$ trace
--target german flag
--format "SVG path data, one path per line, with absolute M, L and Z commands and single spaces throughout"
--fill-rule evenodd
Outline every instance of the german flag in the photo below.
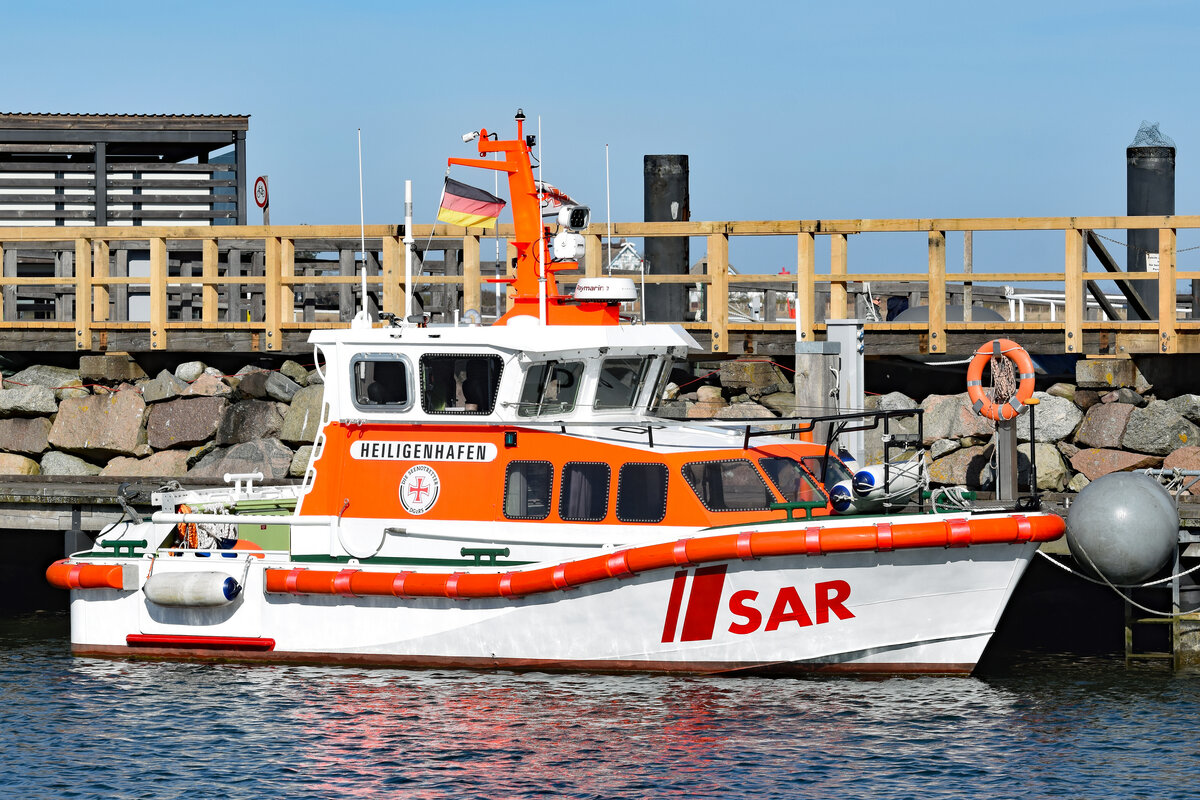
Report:
M 466 227 L 494 228 L 499 215 L 506 204 L 503 200 L 483 190 L 446 178 L 437 220 L 448 224 Z

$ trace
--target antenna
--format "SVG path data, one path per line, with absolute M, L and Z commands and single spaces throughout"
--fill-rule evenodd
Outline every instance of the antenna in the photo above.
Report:
M 609 173 L 609 146 L 606 142 L 605 147 L 606 187 L 607 238 L 607 244 L 608 272 L 611 276 L 611 263 L 613 258 L 611 249 L 612 245 L 611 200 Z
M 361 308 L 355 319 L 360 320 L 369 325 L 370 321 L 367 306 L 366 256 L 365 245 L 365 209 L 363 196 L 361 128 L 357 128 L 358 146 L 358 168 L 360 203 L 360 240 L 362 260 L 361 277 Z
M 548 263 L 545 242 L 545 222 L 539 219 L 540 231 L 538 260 L 540 264 L 539 285 L 539 317 L 542 325 L 547 325 L 547 290 L 546 283 Z M 539 114 L 537 139 L 538 151 L 538 202 L 539 210 L 544 199 L 543 186 L 543 161 L 541 119 Z
M 405 253 L 405 305 L 404 318 L 406 322 L 412 314 L 412 253 L 414 240 L 412 234 L 412 180 L 405 180 L 405 233 L 404 237 Z

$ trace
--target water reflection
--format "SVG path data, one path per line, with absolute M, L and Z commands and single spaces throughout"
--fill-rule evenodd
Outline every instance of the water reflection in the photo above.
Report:
M 283 666 L 205 665 L 71 659 L 61 632 L 0 627 L 0 698 L 8 711 L 0 720 L 0 784 L 17 793 L 47 797 L 290 797 L 723 797 L 872 797 L 1175 796 L 1196 761 L 1190 731 L 1199 686 L 1194 676 L 1126 671 L 1121 662 L 1105 659 L 1033 658 L 982 678 L 858 680 L 569 675 L 342 669 Z

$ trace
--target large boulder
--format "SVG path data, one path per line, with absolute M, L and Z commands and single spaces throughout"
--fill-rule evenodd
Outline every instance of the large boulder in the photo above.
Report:
M 893 392 L 881 395 L 869 395 L 864 400 L 865 410 L 876 411 L 904 411 L 918 408 L 918 404 L 903 393 Z M 884 460 L 883 447 L 884 428 L 881 422 L 880 427 L 863 432 L 863 450 L 858 455 L 861 464 L 866 465 L 880 463 Z M 916 416 L 892 418 L 888 420 L 888 433 L 893 434 L 916 434 L 918 426 Z M 899 450 L 892 450 L 892 457 L 896 458 Z
M 314 449 L 312 445 L 305 445 L 300 447 L 295 452 L 289 470 L 290 477 L 303 477 L 306 471 Z
M 1139 393 L 1143 393 L 1152 387 L 1131 359 L 1125 358 L 1089 358 L 1076 361 L 1076 386 L 1082 389 L 1112 389 L 1122 387 L 1132 388 Z
M 1194 423 L 1200 424 L 1200 395 L 1194 394 L 1184 394 L 1166 401 L 1169 406 L 1177 413 L 1186 419 Z
M 939 439 L 954 439 L 973 436 L 985 437 L 992 435 L 994 423 L 976 413 L 971 406 L 968 396 L 965 392 L 954 395 L 930 395 L 922 401 L 921 407 L 924 411 L 923 420 L 924 445 L 929 445 Z
M 1083 417 L 1083 413 L 1072 401 L 1043 392 L 1035 392 L 1033 397 L 1039 401 L 1033 414 L 1034 424 L 1033 439 L 1038 442 L 1053 442 L 1070 438 L 1075 431 Z M 1019 441 L 1029 441 L 1029 413 L 1028 409 L 1015 423 Z
M 172 373 L 163 369 L 156 378 L 146 382 L 141 385 L 142 396 L 147 404 L 156 403 L 177 397 L 187 391 L 189 385 L 184 381 L 180 380 Z
M 51 451 L 42 456 L 40 463 L 41 474 L 52 476 L 91 476 L 98 475 L 101 471 L 101 467 L 89 463 L 75 456 L 57 451 Z
M 31 418 L 16 418 L 0 420 L 0 450 L 31 455 L 39 455 L 49 448 L 48 435 L 52 425 L 50 421 L 42 416 Z
M 221 480 L 226 473 L 236 474 L 261 472 L 266 480 L 288 478 L 294 452 L 277 439 L 265 439 L 239 444 L 226 448 L 217 448 L 203 458 L 188 473 L 188 478 L 201 478 Z
M 1162 463 L 1162 459 L 1154 456 L 1109 449 L 1090 448 L 1081 450 L 1070 459 L 1071 467 L 1076 471 L 1083 474 L 1091 481 L 1109 473 L 1159 467 Z
M 716 419 L 775 419 L 776 415 L 770 409 L 751 401 L 736 403 L 723 407 L 712 416 Z
M 222 446 L 279 436 L 284 419 L 276 402 L 261 400 L 244 400 L 227 407 L 221 417 L 216 433 L 216 443 Z
M 1200 428 L 1179 415 L 1167 402 L 1156 400 L 1131 413 L 1121 440 L 1121 449 L 1163 456 L 1180 447 L 1200 444 Z
M 196 380 L 206 372 L 206 365 L 200 361 L 190 361 L 179 364 L 174 371 L 174 377 L 185 383 L 191 383 Z
M 145 453 L 146 432 L 143 426 L 147 406 L 136 391 L 119 391 L 105 395 L 63 399 L 48 438 L 53 447 L 94 461 L 117 456 L 136 456 Z
M 281 366 L 279 372 L 292 380 L 302 388 L 308 384 L 308 369 L 297 362 L 292 360 L 286 360 Z
M 1037 489 L 1060 492 L 1065 489 L 1071 477 L 1071 473 L 1056 447 L 1052 443 L 1035 442 L 1033 453 L 1036 460 L 1037 480 Z M 1018 486 L 1023 488 L 1029 486 L 1030 454 L 1030 443 L 1018 444 Z
M 932 483 L 947 485 L 963 485 L 977 488 L 981 486 L 984 469 L 989 465 L 991 446 L 972 446 L 954 451 L 944 457 L 936 459 L 929 466 L 929 476 Z
M 182 394 L 186 397 L 197 396 L 226 396 L 231 394 L 233 390 L 221 377 L 205 372 L 193 381 Z
M 56 413 L 58 406 L 54 390 L 48 387 L 37 385 L 19 386 L 13 385 L 12 388 L 0 390 L 0 417 L 49 415 Z
M 324 389 L 323 385 L 318 384 L 306 387 L 297 391 L 284 418 L 279 437 L 284 442 L 297 445 L 311 444 L 322 426 L 323 395 Z
M 786 417 L 793 417 L 796 413 L 796 397 L 794 393 L 789 391 L 785 393 L 781 391 L 759 397 L 757 401 L 760 404 L 772 410 L 776 415 Z
M 135 381 L 148 376 L 145 372 L 129 355 L 102 355 L 98 356 L 81 356 L 80 361 L 79 378 L 86 383 L 102 382 L 107 383 L 119 383 L 127 381 Z
M 247 397 L 256 398 L 268 398 L 281 402 L 290 403 L 295 395 L 301 388 L 296 382 L 279 372 L 272 372 L 256 371 L 245 375 L 238 386 L 238 391 Z
M 100 473 L 101 477 L 183 477 L 187 472 L 187 450 L 165 450 L 140 459 L 119 457 L 110 460 Z
M 1120 403 L 1094 405 L 1088 409 L 1076 437 L 1076 441 L 1085 448 L 1119 449 L 1129 419 L 1135 408 L 1131 405 Z
M 745 360 L 737 359 L 720 362 L 720 384 L 727 389 L 745 389 L 748 394 L 755 396 L 792 389 L 790 380 L 771 362 L 763 360 Z
M 201 397 L 181 398 L 152 406 L 148 414 L 147 429 L 147 441 L 155 450 L 166 450 L 174 448 L 188 448 L 202 443 L 213 437 L 228 403 L 223 397 Z
M 20 455 L 7 453 L 2 453 L 0 456 L 0 474 L 7 475 L 35 475 L 40 474 L 40 468 L 38 462 Z
M 17 386 L 43 386 L 54 390 L 56 399 L 60 400 L 66 397 L 89 395 L 88 389 L 83 388 L 78 370 L 46 365 L 33 365 L 4 379 L 4 389 L 13 388 Z

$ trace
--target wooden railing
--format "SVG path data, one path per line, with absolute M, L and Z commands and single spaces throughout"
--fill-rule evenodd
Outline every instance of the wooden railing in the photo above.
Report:
M 613 238 L 700 237 L 706 241 L 706 270 L 700 275 L 645 275 L 646 284 L 681 284 L 704 287 L 706 308 L 703 321 L 680 321 L 707 336 L 712 352 L 728 352 L 731 332 L 791 334 L 800 342 L 820 339 L 825 320 L 849 317 L 851 289 L 862 282 L 909 282 L 922 288 L 929 307 L 928 323 L 871 323 L 868 331 L 916 334 L 923 353 L 946 353 L 950 335 L 974 331 L 1036 331 L 1061 337 L 1061 353 L 1085 353 L 1085 334 L 1096 330 L 1121 336 L 1127 352 L 1173 353 L 1200 349 L 1200 320 L 1177 318 L 1177 281 L 1200 279 L 1200 271 L 1177 270 L 1177 232 L 1200 228 L 1200 216 L 1169 216 L 614 223 Z M 404 313 L 404 256 L 401 226 L 373 225 L 360 232 L 359 226 L 296 226 L 0 228 L 4 313 L 0 334 L 27 329 L 73 331 L 77 350 L 101 349 L 105 332 L 144 333 L 146 350 L 165 350 L 184 332 L 239 331 L 252 332 L 259 350 L 280 352 L 285 334 L 349 324 L 344 302 L 334 320 L 297 314 L 299 294 L 334 286 L 346 296 L 362 279 L 342 264 L 297 272 L 298 253 L 354 248 L 363 233 L 374 267 L 366 282 L 380 312 Z M 947 232 L 1056 231 L 1062 233 L 1061 270 L 987 272 L 947 269 Z M 1063 292 L 1062 320 L 1015 323 L 947 321 L 946 296 L 978 283 L 1031 283 Z M 414 277 L 414 284 L 451 286 L 461 292 L 461 308 L 480 308 L 483 289 L 498 265 L 481 261 L 481 239 L 512 236 L 510 225 L 493 232 L 424 225 L 412 230 L 419 249 L 461 252 L 461 267 Z M 1115 273 L 1084 269 L 1089 232 L 1152 228 L 1159 231 L 1158 272 Z M 850 272 L 852 236 L 904 232 L 926 234 L 925 272 Z M 1158 320 L 1086 320 L 1085 303 L 1090 281 L 1157 282 Z M 730 241 L 739 237 L 789 237 L 795 241 L 794 272 L 786 274 L 730 274 Z M 795 321 L 730 322 L 730 284 L 795 294 Z M 585 233 L 584 275 L 601 276 L 606 225 L 594 224 Z M 149 319 L 131 320 L 114 311 L 113 296 L 136 287 L 149 297 Z M 60 302 L 38 319 L 20 319 L 21 295 L 48 287 Z M 148 253 L 148 275 L 112 274 L 113 253 L 117 251 Z M 199 293 L 198 316 L 183 319 L 170 298 L 185 290 Z M 258 273 L 235 269 L 231 251 L 261 254 Z M 829 271 L 818 271 L 816 243 L 828 236 Z M 259 296 L 259 311 L 242 320 L 244 301 L 249 294 Z M 186 254 L 198 268 L 182 270 L 171 254 Z M 42 271 L 28 265 L 40 255 Z M 511 261 L 512 245 L 500 263 Z

